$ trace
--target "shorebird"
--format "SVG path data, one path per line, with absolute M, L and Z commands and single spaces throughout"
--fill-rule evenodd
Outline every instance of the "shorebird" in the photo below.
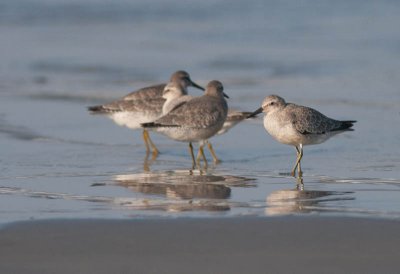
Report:
M 175 140 L 189 143 L 189 149 L 192 160 L 192 168 L 194 169 L 196 165 L 193 149 L 192 142 L 200 142 L 199 149 L 199 155 L 196 160 L 198 164 L 200 155 L 207 166 L 207 161 L 205 157 L 203 149 L 204 143 L 207 139 L 215 135 L 222 128 L 227 116 L 228 108 L 227 103 L 224 97 L 229 98 L 223 91 L 223 86 L 221 82 L 214 80 L 207 85 L 204 95 L 193 98 L 186 102 L 180 104 L 176 104 L 167 114 L 151 123 L 142 123 L 143 128 L 151 128 Z
M 166 85 L 166 86 L 163 92 L 163 98 L 166 100 L 163 106 L 163 115 L 165 115 L 173 109 L 191 100 L 196 97 L 187 94 L 179 83 L 171 82 Z M 220 135 L 225 133 L 240 122 L 248 118 L 251 112 L 245 112 L 233 109 L 228 109 L 228 113 L 225 121 L 222 128 L 218 131 L 216 135 Z M 219 163 L 220 161 L 217 156 L 215 152 L 211 143 L 207 139 L 204 143 L 206 144 L 212 156 L 214 163 Z M 198 154 L 196 158 L 197 162 L 200 158 L 201 154 Z
M 300 162 L 303 156 L 303 146 L 323 143 L 331 137 L 339 133 L 346 131 L 354 131 L 351 128 L 356 121 L 352 120 L 345 121 L 341 121 L 329 118 L 316 110 L 311 108 L 290 103 L 286 103 L 284 99 L 276 95 L 269 95 L 263 101 L 261 107 L 252 113 L 248 118 L 252 117 L 264 111 L 264 126 L 267 132 L 280 143 L 294 146 L 297 152 L 297 156 L 295 164 L 291 172 L 291 176 L 296 176 L 296 168 L 298 168 L 298 176 L 301 177 L 302 173 Z
M 120 99 L 103 105 L 91 106 L 87 109 L 93 114 L 104 114 L 106 115 L 119 125 L 134 129 L 140 128 L 140 124 L 154 121 L 162 116 L 162 107 L 165 101 L 165 100 L 162 96 L 166 83 L 152 86 L 146 87 L 130 93 Z M 185 93 L 187 93 L 187 88 L 190 86 L 203 90 L 205 89 L 192 81 L 189 74 L 185 71 L 177 71 L 170 77 L 170 82 L 179 83 L 182 87 Z M 143 137 L 146 148 L 146 152 L 148 155 L 151 147 L 154 158 L 158 155 L 158 150 L 152 141 L 147 130 L 143 128 Z

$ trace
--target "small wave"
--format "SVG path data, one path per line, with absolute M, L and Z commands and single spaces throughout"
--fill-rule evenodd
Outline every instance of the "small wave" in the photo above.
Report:
M 37 140 L 41 139 L 45 137 L 36 133 L 25 127 L 21 126 L 15 126 L 6 124 L 5 122 L 0 120 L 0 133 L 8 135 L 15 139 L 27 141 Z
M 187 19 L 190 20 L 205 20 L 206 17 L 211 16 L 210 11 L 207 6 L 190 4 L 176 3 L 176 5 L 163 1 L 159 1 L 150 5 L 145 1 L 94 1 L 56 1 L 7 1 L 2 4 L 0 11 L 1 23 L 22 24 L 45 24 L 51 22 L 51 24 L 66 24 L 111 23 L 121 23 L 125 22 L 136 23 L 158 20 L 166 21 Z
M 310 98 L 312 99 L 308 99 L 308 103 L 311 104 L 320 105 L 324 106 L 341 105 L 355 107 L 360 107 L 368 109 L 369 108 L 373 109 L 377 108 L 382 109 L 398 109 L 398 102 L 394 100 L 395 101 L 379 101 L 379 99 L 375 98 L 373 100 L 369 100 L 362 98 L 357 98 L 357 100 L 353 99 L 343 98 L 330 98 L 326 99 L 322 98 L 314 99 L 316 98 Z
M 59 101 L 68 102 L 78 102 L 80 103 L 85 102 L 89 102 L 92 104 L 103 104 L 103 103 L 115 100 L 118 97 L 113 97 L 103 94 L 78 94 L 56 93 L 47 93 L 43 92 L 41 93 L 33 94 L 29 94 L 28 97 L 37 100 Z
M 118 78 L 127 78 L 135 80 L 135 79 L 143 81 L 154 81 L 154 74 L 150 72 L 146 72 L 143 68 L 131 67 L 124 67 L 100 64 L 82 63 L 77 60 L 43 60 L 41 61 L 33 62 L 30 66 L 31 69 L 35 71 L 39 71 L 47 73 L 76 74 L 82 75 L 83 74 L 101 75 L 104 77 L 113 79 L 117 77 Z
M 171 199 L 167 200 L 163 199 L 136 198 L 126 197 L 114 197 L 96 196 L 78 195 L 63 193 L 37 191 L 21 188 L 0 186 L 0 195 L 20 195 L 32 198 L 51 199 L 57 199 L 77 201 L 82 201 L 105 204 L 133 210 L 154 210 L 171 212 L 194 211 L 223 211 L 230 210 L 231 206 L 246 206 L 242 203 L 231 203 L 218 200 L 206 200 L 202 199 L 198 200 L 179 200 Z
M 112 201 L 112 199 L 107 197 L 95 196 L 75 195 L 63 193 L 57 193 L 38 191 L 33 191 L 28 189 L 13 187 L 8 187 L 0 186 L 0 194 L 15 195 L 21 195 L 30 197 L 35 198 L 56 199 L 73 200 L 84 200 L 94 202 L 108 202 Z
M 227 70 L 242 70 L 251 71 L 253 70 L 257 72 L 257 77 L 261 73 L 265 76 L 269 76 L 272 78 L 292 76 L 310 75 L 312 76 L 331 73 L 340 65 L 334 63 L 331 61 L 325 61 L 321 60 L 317 61 L 297 62 L 286 63 L 278 61 L 270 60 L 254 59 L 254 57 L 238 56 L 226 56 L 208 62 L 206 65 L 212 68 Z M 251 81 L 249 78 L 248 82 L 252 82 L 256 80 Z
M 47 142 L 62 143 L 78 145 L 101 146 L 114 146 L 118 147 L 135 146 L 132 144 L 111 144 L 103 143 L 88 141 L 77 140 L 67 139 L 49 136 L 42 135 L 28 128 L 23 126 L 11 125 L 7 124 L 3 119 L 0 119 L 0 134 L 4 134 L 14 139 L 19 140 L 26 141 Z
M 337 178 L 321 177 L 318 179 L 322 182 L 327 183 L 338 183 L 357 184 L 385 184 L 400 185 L 400 179 L 388 178 Z

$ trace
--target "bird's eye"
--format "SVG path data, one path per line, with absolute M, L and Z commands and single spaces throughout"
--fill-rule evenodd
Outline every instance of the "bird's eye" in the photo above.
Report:
M 270 104 L 271 106 L 275 104 L 276 103 L 272 102 Z

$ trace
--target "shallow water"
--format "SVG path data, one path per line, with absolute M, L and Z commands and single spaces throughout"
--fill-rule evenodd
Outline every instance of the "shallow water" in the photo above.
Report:
M 147 1 L 40 1 L 4 1 L 0 7 L 0 29 L 2 33 L 0 75 L 0 216 L 3 223 L 17 220 L 51 218 L 128 218 L 152 216 L 230 216 L 247 215 L 270 216 L 281 214 L 317 214 L 400 218 L 400 89 L 400 43 L 398 30 L 400 5 L 395 1 L 302 1 L 295 4 L 283 1 L 235 1 L 228 4 L 223 1 L 209 0 L 193 4 L 177 1 L 153 1 L 151 6 Z M 263 129 L 261 119 L 242 123 L 227 133 L 211 140 L 222 163 L 211 167 L 204 173 L 189 174 L 190 160 L 186 144 L 171 141 L 162 136 L 151 135 L 161 152 L 157 160 L 146 159 L 140 132 L 119 127 L 106 118 L 88 115 L 86 106 L 115 99 L 139 87 L 164 81 L 177 69 L 187 69 L 195 81 L 203 85 L 212 79 L 220 79 L 230 97 L 229 106 L 249 111 L 257 109 L 265 96 L 275 93 L 289 101 L 314 107 L 332 118 L 358 120 L 354 132 L 344 133 L 318 146 L 305 147 L 302 165 L 304 172 L 304 188 L 298 189 L 296 180 L 286 175 L 295 160 L 295 149 L 276 143 Z M 189 90 L 195 96 L 199 91 Z

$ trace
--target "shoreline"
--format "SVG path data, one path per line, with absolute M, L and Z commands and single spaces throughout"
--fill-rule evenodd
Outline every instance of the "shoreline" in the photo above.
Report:
M 400 255 L 400 238 L 397 233 L 400 229 L 400 221 L 395 220 L 341 217 L 297 216 L 264 218 L 256 217 L 222 218 L 190 218 L 123 220 L 54 220 L 26 221 L 9 224 L 0 229 L 0 273 L 6 273 L 295 273 L 395 273 L 398 269 L 398 259 Z

